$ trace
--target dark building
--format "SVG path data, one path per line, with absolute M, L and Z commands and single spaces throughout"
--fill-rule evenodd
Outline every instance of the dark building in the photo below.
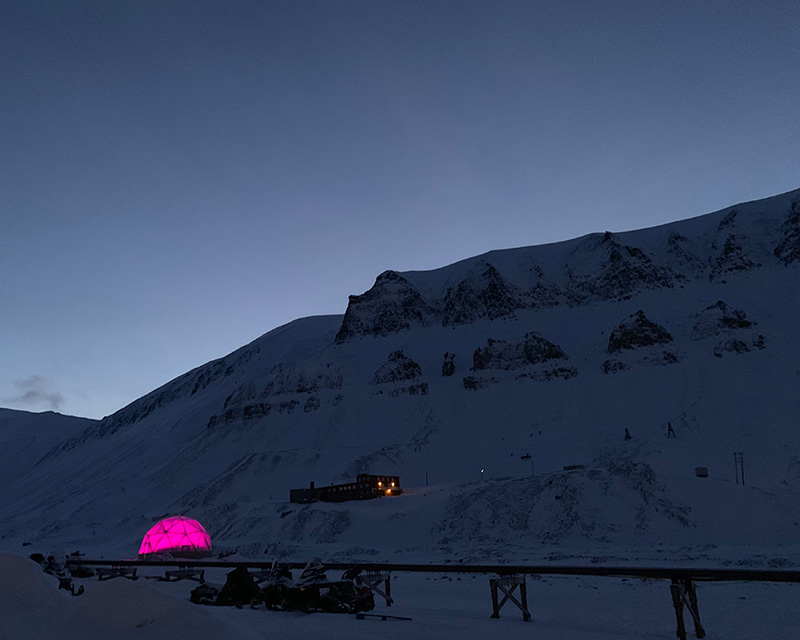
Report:
M 308 503 L 317 501 L 338 502 L 353 500 L 363 500 L 377 497 L 399 495 L 404 492 L 400 487 L 400 476 L 359 474 L 354 482 L 336 485 L 317 487 L 311 482 L 309 488 L 290 490 L 290 501 L 296 503 Z

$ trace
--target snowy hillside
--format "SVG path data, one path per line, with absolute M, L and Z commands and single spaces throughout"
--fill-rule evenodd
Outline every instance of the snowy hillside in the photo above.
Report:
M 557 244 L 490 252 L 434 271 L 380 274 L 371 290 L 350 298 L 345 315 L 305 318 L 276 329 L 226 357 L 185 374 L 103 420 L 48 442 L 48 449 L 1 485 L 0 546 L 15 551 L 23 541 L 114 554 L 134 555 L 142 534 L 160 514 L 187 514 L 204 522 L 216 546 L 266 556 L 437 559 L 634 558 L 668 562 L 701 558 L 758 565 L 800 563 L 800 500 L 800 364 L 800 190 L 672 224 L 620 234 L 600 233 Z M 349 479 L 361 472 L 400 474 L 406 496 L 356 503 L 300 505 L 288 503 L 288 489 Z M 733 452 L 744 452 L 746 486 L 736 485 Z M 2 441 L 17 444 L 6 423 L 0 423 Z M 695 467 L 708 467 L 709 478 L 696 478 Z M 678 437 L 667 438 L 668 421 Z
M 0 485 L 6 484 L 28 472 L 44 455 L 60 442 L 73 438 L 97 421 L 90 419 L 63 415 L 52 411 L 37 413 L 0 408 Z

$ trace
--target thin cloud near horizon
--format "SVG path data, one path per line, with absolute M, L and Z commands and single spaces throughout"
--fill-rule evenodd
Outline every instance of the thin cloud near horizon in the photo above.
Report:
M 9 399 L 11 402 L 37 408 L 45 406 L 54 411 L 58 410 L 64 403 L 65 399 L 62 393 L 56 390 L 51 380 L 35 373 L 27 378 L 15 381 L 13 385 L 19 389 L 19 394 Z

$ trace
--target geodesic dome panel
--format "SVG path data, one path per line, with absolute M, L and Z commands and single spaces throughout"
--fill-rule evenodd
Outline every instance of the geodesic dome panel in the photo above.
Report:
M 210 552 L 211 548 L 210 536 L 201 524 L 196 520 L 182 516 L 173 516 L 160 521 L 145 534 L 138 555 L 167 552 Z

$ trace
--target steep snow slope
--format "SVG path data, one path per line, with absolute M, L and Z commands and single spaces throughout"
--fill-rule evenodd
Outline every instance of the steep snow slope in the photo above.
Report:
M 0 489 L 2 543 L 12 546 L 25 538 L 130 553 L 155 516 L 179 512 L 201 519 L 218 545 L 237 546 L 248 553 L 366 557 L 402 553 L 404 557 L 529 558 L 555 553 L 674 558 L 675 549 L 691 549 L 687 557 L 711 553 L 724 560 L 798 561 L 800 446 L 797 428 L 800 276 L 800 190 L 673 224 L 621 234 L 601 233 L 558 244 L 490 252 L 431 272 L 383 273 L 368 292 L 351 298 L 345 315 L 301 319 L 271 332 L 226 357 L 189 372 L 49 450 L 27 474 Z M 408 495 L 390 500 L 300 507 L 286 503 L 289 488 L 348 479 L 362 471 L 400 474 Z M 744 452 L 747 486 L 736 486 L 732 452 Z M 709 479 L 694 477 L 698 466 L 709 467 Z M 666 438 L 669 420 L 678 438 Z

